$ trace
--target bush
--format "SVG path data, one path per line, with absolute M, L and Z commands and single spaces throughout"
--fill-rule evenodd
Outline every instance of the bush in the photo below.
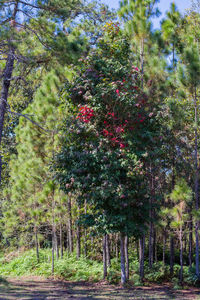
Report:
M 145 279 L 151 282 L 157 282 L 161 283 L 163 281 L 168 280 L 170 273 L 169 266 L 165 265 L 161 262 L 158 262 L 153 264 L 152 268 L 150 268 L 147 266 L 145 266 Z

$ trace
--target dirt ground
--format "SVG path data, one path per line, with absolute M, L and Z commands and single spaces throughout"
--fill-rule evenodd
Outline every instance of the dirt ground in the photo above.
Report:
M 173 290 L 168 284 L 162 285 L 154 285 L 146 287 L 135 287 L 127 289 L 123 289 L 118 286 L 109 285 L 105 283 L 92 284 L 83 282 L 73 282 L 61 281 L 50 279 L 46 279 L 35 277 L 31 277 L 27 278 L 20 278 L 16 279 L 12 278 L 8 279 L 0 284 L 0 300 L 13 299 L 23 300 L 28 299 L 36 300 L 51 299 L 58 299 L 91 300 L 93 299 L 98 300 L 119 300 L 123 299 L 128 300 L 137 299 L 141 300 L 146 299 L 182 299 L 186 300 L 193 299 L 200 299 L 200 289 L 194 288 L 183 290 Z

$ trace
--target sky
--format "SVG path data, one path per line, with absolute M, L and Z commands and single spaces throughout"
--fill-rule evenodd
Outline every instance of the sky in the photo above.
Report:
M 170 3 L 173 2 L 172 0 L 160 0 L 160 3 L 158 4 L 159 10 L 160 10 L 162 14 L 159 19 L 153 20 L 153 24 L 154 28 L 158 28 L 160 23 L 160 19 L 161 21 L 165 15 L 165 13 L 168 9 L 169 11 Z M 174 1 L 180 11 L 182 13 L 184 13 L 185 9 L 189 8 L 191 3 L 191 1 L 189 0 L 176 0 Z M 102 0 L 103 3 L 108 4 L 111 8 L 115 8 L 116 10 L 119 6 L 119 0 Z

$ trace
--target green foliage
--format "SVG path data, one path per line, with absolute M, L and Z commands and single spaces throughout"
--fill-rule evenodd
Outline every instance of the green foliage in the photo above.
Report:
M 37 262 L 36 254 L 34 250 L 30 250 L 25 252 L 20 256 L 15 258 L 8 262 L 6 262 L 4 258 L 1 259 L 0 264 L 0 268 L 2 276 L 11 276 L 34 275 L 48 277 L 52 275 L 51 270 L 51 249 L 46 249 L 40 250 L 40 263 Z M 81 257 L 80 260 L 76 260 L 76 255 L 69 255 L 65 254 L 64 258 L 55 261 L 55 271 L 54 275 L 58 278 L 62 278 L 68 280 L 81 281 L 79 280 L 88 281 L 97 281 L 101 279 L 103 275 L 102 274 L 103 272 L 101 263 L 100 263 Z
M 153 264 L 152 268 L 150 268 L 147 266 L 146 265 L 145 272 L 145 279 L 146 279 L 151 282 L 156 282 L 160 283 L 168 280 L 169 276 L 170 276 L 170 272 L 169 267 L 168 265 L 164 265 L 162 262 L 158 262 Z

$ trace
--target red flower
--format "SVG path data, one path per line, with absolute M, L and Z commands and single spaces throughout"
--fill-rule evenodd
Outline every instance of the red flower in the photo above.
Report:
M 109 132 L 105 129 L 103 129 L 103 133 L 105 136 L 109 135 Z
M 125 144 L 121 143 L 120 142 L 120 146 L 121 150 L 123 148 L 125 148 Z
M 116 92 L 119 96 L 119 89 L 116 89 Z

